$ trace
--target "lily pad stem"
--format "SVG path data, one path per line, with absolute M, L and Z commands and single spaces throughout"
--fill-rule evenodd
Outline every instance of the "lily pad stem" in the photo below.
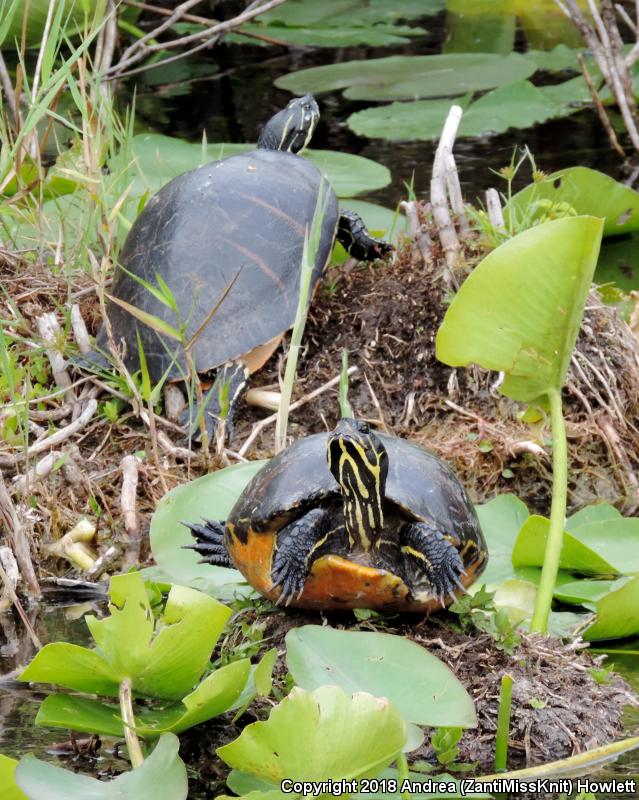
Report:
M 135 731 L 135 720 L 133 712 L 132 697 L 132 684 L 130 678 L 125 678 L 120 682 L 119 695 L 121 714 L 124 725 L 124 733 L 131 764 L 134 769 L 142 765 L 144 759 L 139 740 Z
M 397 757 L 396 761 L 399 787 L 401 787 L 405 780 L 409 779 L 409 769 L 406 756 L 404 752 L 401 752 Z M 406 790 L 401 792 L 402 800 L 410 800 L 412 796 L 411 792 Z
M 546 546 L 543 566 L 530 630 L 534 632 L 546 633 L 556 580 L 558 572 L 563 539 L 567 501 L 567 445 L 565 424 L 562 407 L 561 389 L 550 389 L 547 394 L 549 400 L 552 434 L 553 462 L 553 477 L 552 500 L 549 531 Z

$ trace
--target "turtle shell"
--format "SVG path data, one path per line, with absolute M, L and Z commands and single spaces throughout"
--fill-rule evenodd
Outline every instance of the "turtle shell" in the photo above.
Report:
M 275 340 L 256 368 L 268 358 L 282 333 L 293 325 L 298 301 L 305 231 L 311 227 L 321 190 L 323 212 L 321 232 L 311 282 L 311 290 L 319 279 L 331 253 L 339 214 L 337 198 L 323 174 L 308 160 L 287 152 L 257 150 L 210 163 L 181 175 L 169 182 L 149 201 L 131 229 L 123 247 L 112 290 L 114 297 L 178 328 L 186 323 L 186 342 L 198 331 L 192 351 L 197 372 L 205 372 Z M 151 377 L 157 381 L 170 367 L 169 378 L 184 375 L 183 349 L 174 339 L 139 321 L 119 304 L 110 301 L 108 311 L 116 345 L 123 340 L 127 346 L 125 362 L 131 370 L 139 366 L 136 334 L 138 330 Z M 136 278 L 158 287 L 163 280 L 171 290 L 180 318 Z M 103 328 L 98 335 L 98 347 L 106 349 L 106 334 Z M 232 286 L 220 304 L 226 289 Z
M 271 579 L 271 560 L 278 532 L 291 520 L 310 508 L 326 503 L 342 504 L 339 487 L 328 467 L 326 451 L 329 433 L 321 433 L 299 440 L 273 458 L 251 480 L 236 503 L 226 522 L 226 545 L 233 561 L 254 588 L 273 601 L 279 596 L 279 588 L 273 587 Z M 376 432 L 388 454 L 389 467 L 385 492 L 385 513 L 390 512 L 407 521 L 427 521 L 445 534 L 459 551 L 466 573 L 461 580 L 465 587 L 470 585 L 485 567 L 487 550 L 475 510 L 465 490 L 450 467 L 437 457 L 417 444 Z M 321 609 L 362 607 L 427 612 L 440 607 L 440 600 L 431 595 L 415 597 L 399 575 L 350 560 L 347 554 L 326 554 L 315 561 L 296 606 Z

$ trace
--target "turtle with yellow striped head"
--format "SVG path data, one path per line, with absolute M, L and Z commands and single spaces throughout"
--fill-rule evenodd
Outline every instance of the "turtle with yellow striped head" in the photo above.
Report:
M 187 523 L 197 542 L 192 546 L 208 563 L 237 567 L 256 590 L 276 603 L 304 608 L 325 609 L 373 608 L 427 613 L 447 605 L 479 576 L 487 563 L 487 549 L 473 505 L 457 477 L 445 463 L 419 445 L 374 431 L 366 422 L 343 418 L 332 433 L 316 434 L 297 441 L 268 462 L 250 481 L 225 522 Z

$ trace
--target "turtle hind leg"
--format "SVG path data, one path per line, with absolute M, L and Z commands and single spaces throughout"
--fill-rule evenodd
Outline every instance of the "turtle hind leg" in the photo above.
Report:
M 404 526 L 401 536 L 402 540 L 401 550 L 409 573 L 425 574 L 434 594 L 444 607 L 446 598 L 460 590 L 466 591 L 460 579 L 465 573 L 463 562 L 457 548 L 435 527 L 423 522 L 414 522 Z
M 394 250 L 393 245 L 385 241 L 372 236 L 368 231 L 362 219 L 355 211 L 341 211 L 336 237 L 351 256 L 359 261 L 373 261 L 383 257 Z
M 219 437 L 223 440 L 233 438 L 233 420 L 241 397 L 247 382 L 248 370 L 243 363 L 235 361 L 226 363 L 218 370 L 213 385 L 205 394 L 203 408 L 193 405 L 185 409 L 179 420 L 182 425 L 188 426 L 191 435 L 198 439 L 200 433 L 199 414 L 202 413 L 209 440 L 215 440 Z
M 200 563 L 207 563 L 217 566 L 234 567 L 229 555 L 225 542 L 225 526 L 224 522 L 209 520 L 204 520 L 204 524 L 182 522 L 182 524 L 189 528 L 197 543 L 184 546 L 184 549 L 192 549 L 202 556 Z
M 288 605 L 301 594 L 313 562 L 323 552 L 322 547 L 327 541 L 330 531 L 330 511 L 322 508 L 313 508 L 287 525 L 279 532 L 271 566 L 271 578 L 274 587 L 280 587 L 280 595 L 277 601 L 278 605 Z

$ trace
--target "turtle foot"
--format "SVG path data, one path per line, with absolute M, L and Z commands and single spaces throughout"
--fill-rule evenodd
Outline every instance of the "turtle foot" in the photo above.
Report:
M 449 597 L 466 591 L 461 579 L 465 573 L 463 562 L 457 549 L 442 532 L 426 523 L 411 523 L 404 528 L 404 544 L 401 548 L 410 571 L 414 573 L 425 575 L 431 587 L 433 594 L 444 607 Z
M 185 545 L 183 549 L 192 549 L 202 556 L 200 563 L 207 563 L 218 566 L 233 567 L 225 542 L 225 523 L 220 521 L 204 520 L 204 524 L 180 522 L 189 529 L 197 544 Z
M 394 250 L 394 246 L 390 243 L 372 236 L 368 231 L 362 219 L 355 211 L 343 211 L 340 217 L 336 237 L 351 256 L 359 261 L 373 261 L 384 257 Z

